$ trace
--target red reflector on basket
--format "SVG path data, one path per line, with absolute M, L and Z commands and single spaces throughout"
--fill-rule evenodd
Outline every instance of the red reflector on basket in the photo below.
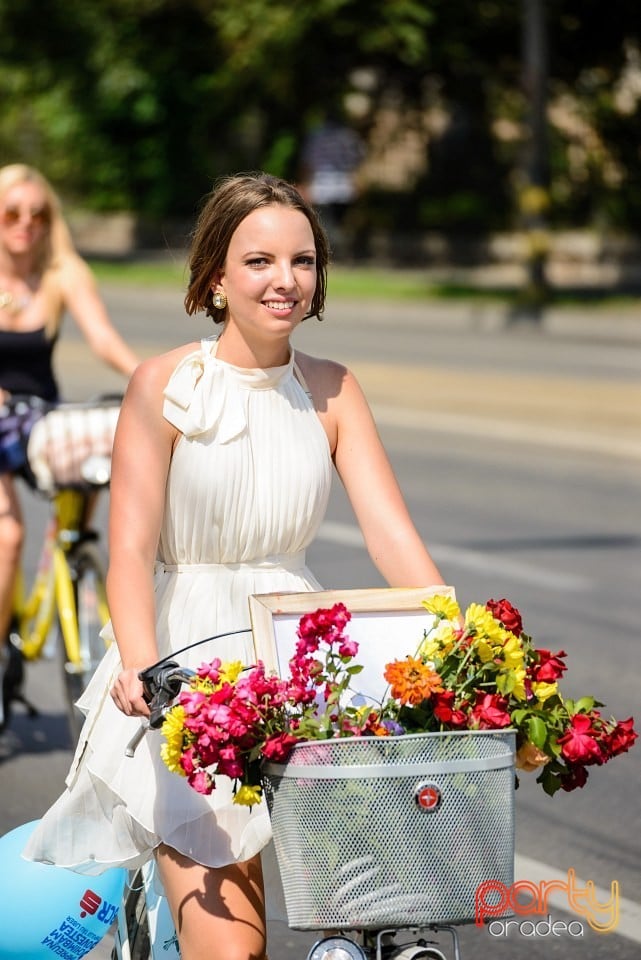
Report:
M 422 810 L 433 812 L 438 809 L 442 800 L 442 796 L 440 788 L 435 783 L 423 783 L 418 785 L 415 791 L 415 800 L 418 807 Z

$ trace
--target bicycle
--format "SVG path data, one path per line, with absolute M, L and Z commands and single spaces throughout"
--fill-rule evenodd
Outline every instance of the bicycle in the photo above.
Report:
M 361 761 L 368 762 L 361 748 L 374 751 L 373 776 L 380 777 L 381 738 L 364 737 L 302 743 L 293 748 L 309 751 L 291 765 L 264 764 L 264 789 L 270 811 L 278 859 L 289 865 L 290 883 L 285 882 L 288 923 L 292 929 L 323 931 L 306 955 L 306 960 L 448 960 L 439 943 L 442 936 L 450 937 L 453 960 L 462 960 L 457 925 L 471 922 L 469 862 L 455 877 L 451 849 L 449 860 L 441 859 L 445 882 L 439 877 L 438 907 L 430 906 L 448 916 L 433 923 L 417 905 L 425 891 L 391 882 L 385 864 L 370 853 L 363 857 L 351 850 L 351 861 L 329 868 L 322 843 L 320 857 L 314 862 L 313 846 L 318 846 L 318 823 L 307 808 L 315 783 L 320 784 L 320 803 L 328 799 L 327 784 L 332 777 L 330 767 L 318 767 L 318 748 L 358 750 L 360 754 L 341 783 L 351 788 L 355 777 L 370 777 Z M 428 817 L 441 807 L 441 789 L 455 792 L 454 818 L 459 806 L 472 843 L 478 838 L 469 828 L 470 818 L 477 828 L 482 844 L 488 845 L 489 835 L 479 822 L 487 800 L 482 782 L 497 775 L 501 778 L 491 825 L 501 822 L 501 841 L 506 841 L 501 863 L 507 880 L 513 869 L 513 787 L 514 763 L 511 731 L 468 731 L 468 735 L 486 741 L 477 758 L 469 752 L 460 732 L 453 735 L 460 748 L 427 767 L 404 762 L 411 756 L 404 751 L 391 776 L 407 796 L 410 786 L 416 806 L 424 806 Z M 152 860 L 141 869 L 131 872 L 120 909 L 111 960 L 171 960 L 180 956 L 176 934 Z M 159 728 L 183 684 L 188 683 L 195 673 L 166 658 L 140 674 L 151 715 L 126 747 L 131 756 L 147 730 Z M 300 892 L 324 872 L 324 891 L 319 900 L 308 899 Z M 292 823 L 302 824 L 313 839 L 309 845 L 296 830 L 291 832 Z M 412 737 L 393 737 L 392 752 L 400 742 L 411 747 Z M 390 806 L 396 817 L 399 793 L 396 784 Z M 461 800 L 468 789 L 477 794 L 476 804 Z M 381 855 L 395 843 L 383 833 Z M 446 834 L 457 826 L 449 812 Z M 330 838 L 344 848 L 344 836 Z M 425 782 L 425 771 L 429 768 L 429 782 Z M 480 780 L 468 779 L 478 772 Z
M 21 441 L 26 447 L 27 465 L 19 473 L 31 489 L 49 500 L 51 509 L 34 577 L 29 586 L 23 566 L 18 572 L 9 634 L 11 662 L 3 687 L 6 722 L 9 718 L 13 702 L 22 702 L 31 716 L 38 712 L 22 693 L 24 663 L 48 656 L 56 649 L 60 652 L 70 731 L 73 740 L 78 739 L 83 719 L 74 704 L 84 690 L 105 650 L 105 644 L 98 634 L 109 618 L 106 598 L 104 565 L 100 548 L 100 534 L 90 526 L 97 496 L 109 486 L 111 448 L 121 397 L 109 395 L 84 403 L 68 403 L 52 406 L 27 398 L 11 397 L 10 406 L 15 409 L 25 404 L 35 409 L 35 421 Z

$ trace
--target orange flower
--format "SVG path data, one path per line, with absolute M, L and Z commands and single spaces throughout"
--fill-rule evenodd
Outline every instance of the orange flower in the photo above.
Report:
M 404 704 L 417 705 L 430 697 L 433 692 L 442 692 L 441 678 L 438 674 L 420 660 L 408 656 L 404 661 L 396 661 L 386 665 L 384 676 L 391 686 L 391 696 Z
M 527 772 L 532 772 L 540 766 L 545 766 L 552 758 L 528 740 L 518 750 L 516 756 L 516 767 Z

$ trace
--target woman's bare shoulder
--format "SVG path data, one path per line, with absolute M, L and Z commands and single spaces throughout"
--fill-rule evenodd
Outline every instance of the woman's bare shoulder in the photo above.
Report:
M 310 355 L 296 351 L 295 360 L 306 380 L 320 384 L 335 385 L 340 384 L 350 373 L 347 367 L 335 361 Z
M 328 399 L 355 395 L 359 395 L 361 391 L 356 378 L 349 368 L 338 362 L 297 352 L 295 359 L 314 396 L 324 397 Z
M 172 374 L 183 358 L 199 350 L 199 342 L 192 342 L 173 349 L 164 353 L 145 359 L 138 365 L 131 378 L 128 391 L 148 396 L 154 395 L 161 396 Z

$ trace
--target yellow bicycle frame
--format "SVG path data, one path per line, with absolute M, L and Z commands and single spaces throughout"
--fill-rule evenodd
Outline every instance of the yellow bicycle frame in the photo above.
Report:
M 54 511 L 46 532 L 38 568 L 30 595 L 25 597 L 24 576 L 21 572 L 18 578 L 14 600 L 14 607 L 22 644 L 22 651 L 26 659 L 36 659 L 41 655 L 54 621 L 54 615 L 57 610 L 68 662 L 78 666 L 82 665 L 77 613 L 73 581 L 67 558 L 68 552 L 81 536 L 87 505 L 87 495 L 80 491 L 66 489 L 56 492 L 53 501 Z M 102 624 L 106 623 L 109 615 L 102 585 L 99 585 L 98 608 Z

